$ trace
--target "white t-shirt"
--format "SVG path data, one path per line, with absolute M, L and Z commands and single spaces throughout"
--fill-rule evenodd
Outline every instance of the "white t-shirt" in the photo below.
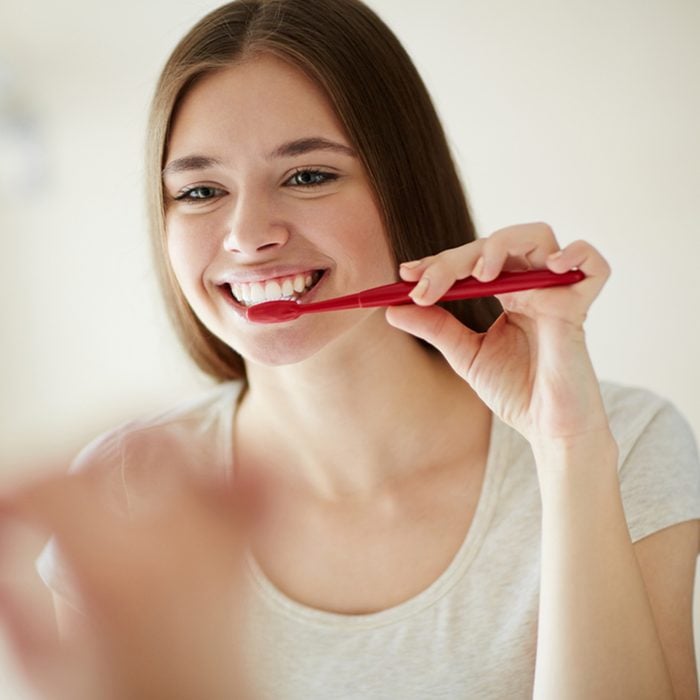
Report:
M 531 698 L 534 674 L 538 607 L 541 507 L 535 465 L 528 443 L 515 431 L 494 417 L 482 492 L 468 534 L 450 565 L 426 590 L 400 605 L 369 615 L 344 615 L 315 610 L 288 598 L 272 584 L 251 558 L 249 565 L 251 587 L 247 654 L 261 700 L 428 700 Z M 241 385 L 229 382 L 162 415 L 129 423 L 90 443 L 77 458 L 75 469 L 98 468 L 117 509 L 127 511 L 154 497 L 173 463 L 229 480 L 234 474 L 232 436 L 235 404 Z M 613 433 L 619 445 L 619 473 L 625 513 L 633 542 L 671 525 L 700 517 L 700 466 L 694 438 L 688 424 L 671 404 L 647 391 L 602 383 L 602 392 Z M 80 606 L 55 548 L 49 545 L 37 563 L 42 577 L 54 591 Z

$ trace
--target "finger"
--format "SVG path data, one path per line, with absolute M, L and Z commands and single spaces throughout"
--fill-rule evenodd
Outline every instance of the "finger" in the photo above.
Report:
M 91 476 L 86 474 L 57 475 L 33 481 L 15 492 L 3 498 L 3 510 L 15 517 L 49 534 L 54 534 L 66 542 L 66 555 L 75 549 L 76 555 L 89 553 L 97 536 L 105 546 L 105 525 L 114 514 L 106 499 Z M 86 522 L 95 525 L 100 524 L 100 528 L 86 527 Z
M 52 528 L 56 513 L 71 509 L 76 506 L 80 505 L 81 495 L 83 488 L 83 478 L 78 476 L 70 476 L 63 474 L 52 474 L 45 477 L 34 479 L 2 495 L 0 509 L 4 512 L 42 528 L 47 527 Z
M 436 306 L 425 307 L 413 306 L 396 306 L 387 308 L 386 313 L 387 320 L 391 325 L 426 341 L 439 350 L 458 375 L 466 379 L 473 360 L 480 346 L 482 336 L 467 328 L 451 314 L 443 308 Z
M 399 275 L 404 281 L 413 282 L 419 280 L 427 266 L 431 263 L 435 256 L 427 256 L 427 257 L 417 260 L 401 263 L 399 267 Z
M 99 544 L 118 546 L 127 523 L 139 523 L 146 520 L 150 523 L 169 518 L 170 514 L 182 509 L 194 509 L 210 519 L 220 518 L 237 526 L 247 519 L 251 510 L 261 500 L 260 489 L 255 490 L 253 483 L 238 484 L 234 490 L 219 482 L 215 484 L 202 480 L 174 472 L 169 473 L 169 478 L 160 490 L 160 497 L 150 508 L 134 509 L 129 516 L 116 511 L 92 475 L 86 473 L 54 476 L 34 481 L 3 497 L 1 508 L 7 513 L 65 541 L 62 546 L 66 555 L 74 554 L 80 561 Z M 97 551 L 109 556 L 109 546 L 102 546 Z M 87 522 L 93 527 L 85 527 Z
M 96 697 L 94 692 L 81 692 L 80 688 L 87 685 L 86 674 L 86 653 L 82 654 L 78 665 L 69 663 L 79 659 L 71 659 L 64 645 L 59 641 L 57 632 L 52 634 L 46 619 L 39 621 L 32 614 L 29 603 L 21 600 L 21 596 L 3 586 L 0 590 L 0 622 L 9 653 L 17 668 L 38 698 L 51 698 L 57 700 L 76 700 Z M 82 682 L 77 682 L 79 674 Z M 80 673 L 76 673 L 76 669 L 80 669 Z
M 439 254 L 432 257 L 424 267 L 417 285 L 409 294 L 416 304 L 422 306 L 428 306 L 436 303 L 457 280 L 466 278 L 472 274 L 476 262 L 480 256 L 484 241 L 482 239 L 454 248 L 443 251 Z
M 543 268 L 546 264 L 549 255 L 560 249 L 553 231 L 549 225 L 542 223 L 522 224 L 500 229 L 484 240 L 482 259 L 475 264 L 474 276 L 481 281 L 490 281 L 494 279 L 504 270 L 522 269 L 524 261 L 526 267 Z
M 611 274 L 610 264 L 594 246 L 584 240 L 577 240 L 568 245 L 560 251 L 556 251 L 547 258 L 546 264 L 549 269 L 557 273 L 562 273 L 575 268 L 579 269 L 586 275 L 585 279 L 572 287 L 585 294 L 589 299 L 589 303 L 595 299 Z
M 551 226 L 543 223 L 513 225 L 499 230 L 487 237 L 459 247 L 443 251 L 429 260 L 425 260 L 410 269 L 410 281 L 418 281 L 410 295 L 416 304 L 422 306 L 432 305 L 442 297 L 455 281 L 472 275 L 481 281 L 492 281 L 505 269 L 511 270 L 545 267 L 548 255 L 560 249 Z
M 58 639 L 49 592 L 37 576 L 34 563 L 46 539 L 25 523 L 4 513 L 0 524 L 0 628 L 4 628 L 9 642 L 18 659 L 29 666 L 36 660 L 53 653 L 58 644 Z
M 19 670 L 36 690 L 40 691 L 38 697 L 66 697 L 58 692 L 63 684 L 58 681 L 65 664 L 64 648 L 60 644 L 48 589 L 37 579 L 34 565 L 38 549 L 43 545 L 44 537 L 38 537 L 36 531 L 4 511 L 1 523 L 0 564 L 0 631 Z
M 60 654 L 60 645 L 57 633 L 46 620 L 37 618 L 36 608 L 32 600 L 28 600 L 19 590 L 7 583 L 2 583 L 0 587 L 0 622 L 4 630 L 6 639 L 13 654 L 22 665 L 25 672 L 29 674 L 39 665 L 45 664 L 48 658 Z

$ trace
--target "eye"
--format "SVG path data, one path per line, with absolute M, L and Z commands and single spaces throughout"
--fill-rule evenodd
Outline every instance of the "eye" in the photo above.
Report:
M 177 201 L 182 201 L 188 203 L 197 203 L 204 202 L 224 195 L 227 193 L 222 189 L 207 185 L 199 185 L 197 186 L 189 187 L 182 190 L 178 195 L 173 198 Z
M 286 185 L 294 187 L 311 188 L 320 186 L 338 179 L 338 175 L 333 173 L 323 171 L 316 169 L 299 169 L 286 181 Z

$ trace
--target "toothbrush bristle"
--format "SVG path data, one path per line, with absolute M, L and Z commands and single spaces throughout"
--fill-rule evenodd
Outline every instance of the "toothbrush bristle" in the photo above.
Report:
M 299 304 L 294 301 L 272 301 L 256 304 L 246 309 L 246 317 L 248 321 L 259 323 L 272 323 L 288 321 L 297 318 L 302 312 Z

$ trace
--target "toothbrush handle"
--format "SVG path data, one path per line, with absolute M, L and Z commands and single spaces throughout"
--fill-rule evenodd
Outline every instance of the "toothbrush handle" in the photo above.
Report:
M 459 280 L 439 299 L 443 301 L 476 298 L 523 290 L 575 284 L 586 277 L 580 270 L 573 270 L 558 274 L 546 269 L 517 272 L 503 272 L 494 280 L 487 282 L 481 282 L 472 277 Z M 354 296 L 358 305 L 364 307 L 399 305 L 413 303 L 408 294 L 416 284 L 409 282 L 397 282 L 361 292 Z

